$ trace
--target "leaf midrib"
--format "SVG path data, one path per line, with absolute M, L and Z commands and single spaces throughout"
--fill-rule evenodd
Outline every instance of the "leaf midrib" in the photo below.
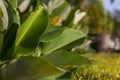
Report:
M 41 7 L 39 11 L 37 11 L 36 12 L 36 16 L 34 11 L 34 13 L 30 13 L 32 14 L 29 16 L 35 15 L 35 17 L 33 17 L 32 22 L 31 20 L 30 26 L 26 29 L 21 38 L 20 37 L 16 43 L 16 46 L 18 46 L 18 45 L 23 38 L 25 34 L 29 29 L 33 23 L 33 21 L 37 18 L 38 14 L 41 14 L 38 12 L 41 12 L 42 8 Z M 24 24 L 25 24 L 25 23 L 24 22 Z

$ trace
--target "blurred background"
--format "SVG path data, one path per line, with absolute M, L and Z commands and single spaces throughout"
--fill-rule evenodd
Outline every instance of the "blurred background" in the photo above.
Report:
M 86 44 L 82 45 L 86 48 L 84 48 L 82 46 L 83 50 L 79 50 L 79 48 L 82 48 L 80 47 L 77 47 L 79 52 L 81 51 L 88 50 L 88 52 L 92 51 L 99 52 L 109 52 L 107 53 L 116 52 L 120 52 L 120 10 L 119 3 L 120 5 L 120 0 L 84 0 L 82 4 L 81 10 L 86 12 L 86 14 L 82 20 L 81 19 L 81 23 L 80 25 L 84 28 L 83 31 L 87 31 L 85 30 L 88 29 L 87 32 L 88 30 L 88 39 L 86 43 Z

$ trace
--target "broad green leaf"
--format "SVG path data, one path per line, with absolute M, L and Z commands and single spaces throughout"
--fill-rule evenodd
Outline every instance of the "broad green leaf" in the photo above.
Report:
M 2 60 L 9 59 L 13 56 L 14 47 L 11 47 L 14 45 L 17 31 L 18 27 L 19 26 L 15 23 L 12 24 L 12 25 L 7 31 L 4 37 L 3 46 L 2 47 L 2 51 L 0 55 L 0 59 Z
M 66 28 L 68 29 L 65 29 L 61 35 L 52 41 L 47 43 L 43 43 L 42 49 L 42 53 L 45 54 L 51 53 L 51 52 L 56 50 L 66 45 L 71 43 L 72 42 L 84 37 L 86 36 L 81 32 L 78 30 L 72 29 Z
M 27 57 L 21 57 L 17 59 L 12 60 L 9 64 L 6 65 L 1 68 L 1 73 L 3 80 L 37 80 L 37 79 L 45 77 L 54 75 L 59 74 L 62 72 L 52 64 L 49 62 L 41 58 L 29 56 L 25 56 Z
M 75 41 L 74 41 L 67 45 L 61 48 L 67 50 L 69 50 L 67 51 L 73 50 L 71 49 L 79 45 L 83 44 L 83 42 L 84 42 L 86 38 L 84 37 L 79 39 Z
M 55 52 L 54 52 L 50 54 L 45 55 L 44 58 L 48 60 L 54 64 L 60 67 L 69 66 L 79 66 L 85 64 L 90 64 L 91 63 L 91 59 L 90 61 L 89 59 L 79 55 L 80 54 L 75 54 L 70 52 L 64 51 L 57 51 Z
M 46 43 L 49 42 L 53 41 L 55 39 L 61 35 L 62 33 L 66 28 L 67 27 L 59 26 L 57 27 L 48 27 L 45 31 L 41 36 L 40 38 L 40 42 Z
M 4 0 L 0 0 L 0 7 L 2 11 L 3 15 L 4 16 L 0 17 L 1 19 L 0 24 L 2 20 L 2 22 L 3 26 L 0 26 L 0 31 L 3 31 L 7 29 L 8 25 L 8 15 L 7 10 L 4 3 Z
M 46 28 L 48 24 L 48 15 L 46 11 L 45 11 L 43 7 L 40 6 L 39 9 L 32 13 L 28 18 L 18 29 L 16 41 L 15 46 L 15 53 L 29 53 L 35 49 L 38 44 L 40 35 L 41 35 Z

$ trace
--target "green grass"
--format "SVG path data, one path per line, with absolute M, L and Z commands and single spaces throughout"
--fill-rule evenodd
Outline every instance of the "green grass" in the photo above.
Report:
M 80 66 L 77 70 L 77 72 L 73 75 L 72 80 L 120 80 L 120 54 L 115 54 L 117 53 L 113 54 L 106 54 L 108 53 L 104 54 L 103 53 L 99 54 L 84 54 L 83 56 L 87 57 L 95 61 L 94 62 L 92 65 L 86 65 Z

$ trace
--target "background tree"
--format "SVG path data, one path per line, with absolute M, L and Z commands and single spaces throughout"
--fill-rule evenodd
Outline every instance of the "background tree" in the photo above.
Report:
M 87 14 L 83 20 L 82 19 L 81 26 L 83 27 L 87 27 L 89 30 L 89 36 L 93 36 L 95 38 L 92 45 L 90 46 L 93 47 L 95 50 L 95 47 L 97 51 L 102 51 L 106 50 L 109 46 L 109 43 L 108 43 L 110 39 L 110 35 L 112 32 L 113 27 L 113 23 L 112 19 L 109 14 L 110 13 L 105 12 L 103 5 L 101 0 L 88 0 L 84 1 L 84 2 L 82 6 L 82 10 L 86 11 Z
M 115 10 L 115 11 L 113 15 L 114 24 L 113 33 L 112 32 L 113 36 L 118 37 L 120 37 L 120 10 Z

